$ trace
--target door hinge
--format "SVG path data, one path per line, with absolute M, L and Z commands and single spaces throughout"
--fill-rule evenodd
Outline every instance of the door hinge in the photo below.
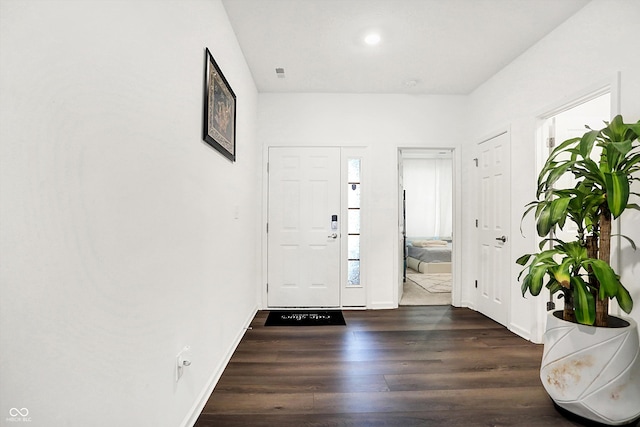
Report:
M 479 224 L 479 220 L 477 219 L 475 219 L 475 227 L 478 228 Z
M 478 158 L 474 158 L 473 161 L 475 162 L 475 166 L 478 167 L 479 163 L 479 159 Z
M 475 280 L 475 288 L 478 288 L 478 280 Z
M 269 230 L 269 225 L 267 222 L 266 227 L 266 231 L 268 234 Z
M 547 139 L 547 147 L 550 148 L 554 148 L 555 146 L 555 137 L 550 137 L 548 138 Z

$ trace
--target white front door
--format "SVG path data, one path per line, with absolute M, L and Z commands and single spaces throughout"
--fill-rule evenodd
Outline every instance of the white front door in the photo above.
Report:
M 268 307 L 340 307 L 340 214 L 340 148 L 307 148 L 269 148 L 268 267 Z
M 478 287 L 479 291 L 478 310 L 485 315 L 506 326 L 508 319 L 508 306 L 510 295 L 510 273 L 511 267 L 508 253 L 510 221 L 510 195 L 509 154 L 510 138 L 508 132 L 480 143 L 479 167 L 480 175 L 479 254 L 479 272 Z

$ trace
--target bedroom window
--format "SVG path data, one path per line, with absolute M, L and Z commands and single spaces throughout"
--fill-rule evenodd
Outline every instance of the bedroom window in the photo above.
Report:
M 347 240 L 348 258 L 347 273 L 347 286 L 360 286 L 360 226 L 361 220 L 360 187 L 360 178 L 361 160 L 356 158 L 352 158 L 348 160 L 347 189 L 347 205 L 348 209 L 347 226 L 347 231 L 348 235 Z

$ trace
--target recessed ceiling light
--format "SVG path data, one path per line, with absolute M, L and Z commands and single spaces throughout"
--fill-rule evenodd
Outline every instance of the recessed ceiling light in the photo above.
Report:
M 365 43 L 367 43 L 369 45 L 374 45 L 378 44 L 381 40 L 381 36 L 377 33 L 369 33 L 364 39 Z

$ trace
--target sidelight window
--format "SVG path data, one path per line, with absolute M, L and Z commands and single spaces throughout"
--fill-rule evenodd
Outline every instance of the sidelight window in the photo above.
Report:
M 348 209 L 347 224 L 347 230 L 348 234 L 347 241 L 347 251 L 348 255 L 347 268 L 347 286 L 360 286 L 360 230 L 361 218 L 360 187 L 361 163 L 360 159 L 353 158 L 348 160 L 347 187 L 347 205 Z

